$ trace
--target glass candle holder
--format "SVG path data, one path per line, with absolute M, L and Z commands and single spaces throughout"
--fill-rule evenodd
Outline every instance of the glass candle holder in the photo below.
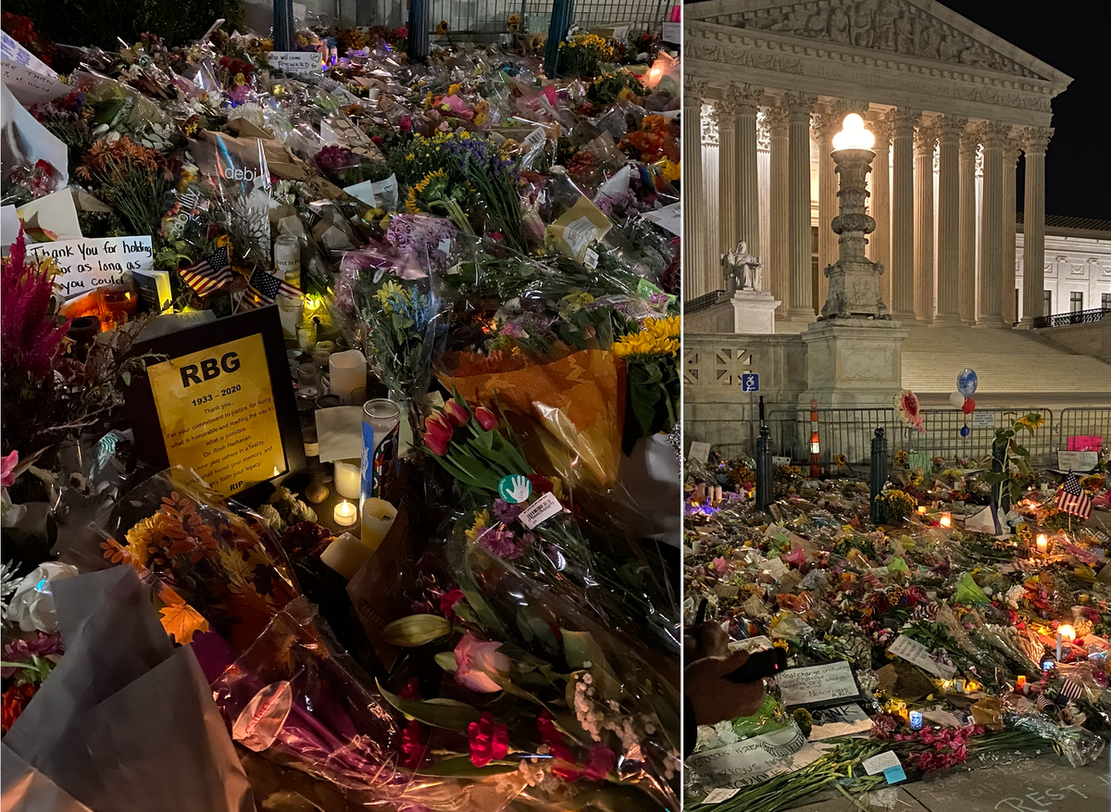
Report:
M 321 376 L 319 368 L 310 363 L 303 363 L 298 366 L 297 374 L 298 386 L 298 393 L 301 397 L 314 399 L 320 396 L 321 392 Z
M 361 496 L 364 501 L 372 497 L 380 497 L 387 491 L 396 473 L 400 419 L 400 407 L 395 403 L 386 399 L 373 399 L 365 403 L 363 409 L 363 425 L 362 492 Z

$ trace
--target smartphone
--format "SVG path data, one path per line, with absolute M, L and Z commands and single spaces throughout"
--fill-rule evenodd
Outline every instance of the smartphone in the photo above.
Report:
M 780 648 L 773 647 L 769 649 L 752 654 L 744 665 L 729 674 L 725 675 L 725 679 L 739 683 L 755 682 L 767 677 L 773 677 L 787 668 L 787 654 Z

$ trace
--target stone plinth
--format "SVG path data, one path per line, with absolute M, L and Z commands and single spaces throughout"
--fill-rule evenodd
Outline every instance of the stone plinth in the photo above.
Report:
M 694 333 L 706 333 L 760 335 L 774 333 L 774 313 L 781 303 L 768 292 L 745 290 L 738 291 L 730 298 L 723 297 L 713 306 L 702 311 L 684 316 L 684 331 Z
M 801 337 L 807 348 L 808 386 L 799 399 L 800 408 L 809 410 L 811 399 L 817 400 L 820 408 L 890 407 L 894 396 L 902 390 L 901 344 L 908 334 L 898 322 L 850 318 L 823 321 L 812 325 Z

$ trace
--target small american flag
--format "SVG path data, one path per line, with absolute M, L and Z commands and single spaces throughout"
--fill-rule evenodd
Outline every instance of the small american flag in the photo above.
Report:
M 1070 472 L 1065 482 L 1056 494 L 1056 505 L 1059 510 L 1084 519 L 1089 518 L 1091 511 L 1091 501 L 1087 494 L 1084 490 L 1077 475 Z
M 248 282 L 248 287 L 243 299 L 245 306 L 252 308 L 273 304 L 278 294 L 294 297 L 300 296 L 302 292 L 281 279 L 261 269 L 256 269 L 252 274 Z
M 1065 678 L 1059 690 L 1060 695 L 1072 700 L 1078 700 L 1084 695 L 1084 689 L 1082 685 L 1071 679 Z
M 1056 707 L 1054 702 L 1044 693 L 1042 693 L 1037 696 L 1035 704 L 1040 711 L 1045 712 Z
M 219 248 L 193 266 L 180 271 L 181 278 L 200 296 L 205 296 L 230 284 L 232 277 L 227 248 Z

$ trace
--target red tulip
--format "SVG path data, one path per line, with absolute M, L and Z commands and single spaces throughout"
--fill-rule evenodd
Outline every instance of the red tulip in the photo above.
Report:
M 426 437 L 434 438 L 438 444 L 446 446 L 453 436 L 454 430 L 452 426 L 442 413 L 436 412 L 426 418 Z
M 487 408 L 482 406 L 477 406 L 474 411 L 475 417 L 483 429 L 488 431 L 492 430 L 498 426 L 499 422 L 497 415 Z
M 443 409 L 443 414 L 454 427 L 463 427 L 470 418 L 470 414 L 465 407 L 459 404 L 456 400 L 452 399 L 447 402 Z
M 431 452 L 437 456 L 444 456 L 447 451 L 447 442 L 439 439 L 429 432 L 424 438 L 424 444 Z

